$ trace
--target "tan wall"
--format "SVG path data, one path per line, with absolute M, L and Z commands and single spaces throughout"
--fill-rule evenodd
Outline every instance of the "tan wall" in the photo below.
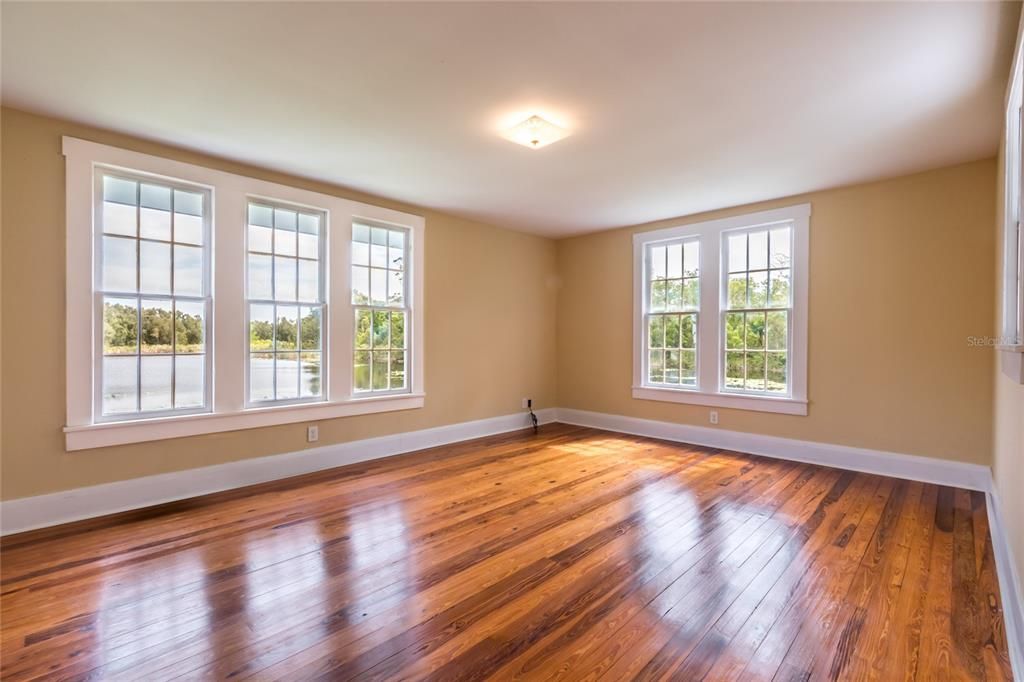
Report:
M 995 163 L 994 158 L 885 181 L 830 190 L 727 210 L 563 240 L 558 243 L 558 267 L 562 281 L 558 301 L 558 373 L 559 406 L 673 422 L 708 425 L 708 407 L 638 400 L 631 398 L 632 311 L 632 234 L 639 231 L 803 202 L 811 202 L 808 417 L 720 409 L 720 428 L 988 464 L 992 447 L 993 355 L 990 349 L 968 347 L 967 336 L 989 336 L 994 324 L 992 275 Z
M 1024 486 L 1024 385 L 1016 382 L 1003 373 L 998 362 L 994 370 L 995 382 L 994 412 L 993 475 L 1013 555 L 1017 566 L 1018 576 L 1024 579 Z M 1003 158 L 1000 154 L 997 187 L 996 255 L 995 273 L 997 286 L 1002 281 L 1003 269 L 1004 225 Z M 999 316 L 1002 301 L 997 299 L 997 313 L 994 336 L 1000 336 L 1002 332 Z M 1001 357 L 1000 360 L 1007 361 L 1009 357 Z
M 65 134 L 425 215 L 427 222 L 425 280 L 426 406 L 419 410 L 321 421 L 320 445 L 519 412 L 522 397 L 533 397 L 538 408 L 555 405 L 555 356 L 551 334 L 555 323 L 556 247 L 553 241 L 374 198 L 316 182 L 307 181 L 14 110 L 2 110 L 2 323 L 2 401 L 3 405 L 1 499 L 11 499 L 89 485 L 297 450 L 305 447 L 305 423 L 134 445 L 66 453 L 63 446 L 65 325 L 64 320 L 64 169 L 60 137 Z

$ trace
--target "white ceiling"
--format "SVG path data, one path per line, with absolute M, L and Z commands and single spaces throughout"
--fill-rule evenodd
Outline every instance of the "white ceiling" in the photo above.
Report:
M 1019 4 L 961 3 L 496 4 L 84 3 L 2 3 L 2 98 L 7 105 L 67 118 L 544 235 L 561 236 L 676 216 L 986 157 L 996 152 L 1003 95 Z M 573 130 L 572 136 L 542 150 L 528 150 L 500 138 L 498 131 L 530 113 L 538 113 Z

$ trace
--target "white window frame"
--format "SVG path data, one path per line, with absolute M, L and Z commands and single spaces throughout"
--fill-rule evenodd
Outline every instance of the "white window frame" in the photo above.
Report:
M 807 375 L 810 203 L 633 234 L 634 280 L 633 398 L 805 416 L 808 410 Z M 724 236 L 729 232 L 754 230 L 789 224 L 792 231 L 791 275 L 792 302 L 788 361 L 789 377 L 789 394 L 781 396 L 737 392 L 724 389 L 724 321 L 726 289 Z M 694 238 L 700 240 L 700 297 L 697 348 L 697 383 L 696 387 L 651 385 L 646 382 L 646 297 L 645 255 L 648 245 L 654 242 Z
M 68 451 L 421 407 L 425 401 L 423 311 L 424 217 L 75 138 L 63 137 L 63 151 L 66 162 L 66 407 L 65 446 Z M 97 166 L 211 189 L 212 251 L 212 310 L 207 321 L 208 339 L 207 362 L 212 368 L 210 412 L 112 421 L 99 420 L 94 399 L 96 343 L 100 342 L 94 305 L 94 275 L 98 266 L 93 247 L 95 230 L 94 185 Z M 322 402 L 246 407 L 246 359 L 248 341 L 245 282 L 247 207 L 250 197 L 317 208 L 327 214 L 326 301 L 332 312 L 322 331 L 327 397 Z M 352 390 L 353 324 L 349 271 L 352 222 L 359 219 L 399 225 L 409 230 L 407 276 L 412 311 L 409 338 L 409 392 L 398 395 L 356 396 Z
M 1024 110 L 1024 62 L 1021 45 L 1018 39 L 1006 98 L 1004 148 L 1004 223 L 1003 230 L 1004 234 L 1001 295 L 1001 336 L 996 347 L 1002 351 L 1024 353 L 1024 226 L 1024 148 Z
M 93 370 L 95 378 L 93 393 L 95 422 L 99 423 L 144 420 L 168 416 L 208 413 L 212 411 L 211 313 L 212 303 L 212 247 L 212 192 L 210 187 L 104 165 L 96 164 L 94 168 L 93 224 L 97 226 L 92 241 L 95 266 L 92 281 L 95 319 L 93 346 Z M 173 290 L 168 294 L 147 294 L 137 290 L 135 294 L 106 292 L 102 285 L 103 240 L 104 234 L 102 228 L 104 177 L 113 177 L 140 183 L 151 182 L 177 190 L 203 194 L 204 200 L 203 227 L 203 297 L 179 296 L 186 299 L 204 298 L 205 329 L 204 334 L 204 406 L 194 408 L 180 408 L 107 415 L 102 414 L 102 384 L 104 299 L 109 296 L 156 300 L 163 299 L 171 301 L 178 297 Z M 142 320 L 140 307 L 138 320 L 137 343 L 138 372 L 141 379 L 142 358 L 141 347 Z M 141 243 L 138 204 L 135 242 Z M 141 260 L 136 259 L 137 276 L 141 270 Z M 141 381 L 136 382 L 136 391 L 141 393 Z M 172 352 L 172 362 L 176 362 L 177 352 Z M 172 282 L 174 277 L 172 266 L 171 273 Z M 139 402 L 142 396 L 136 395 Z

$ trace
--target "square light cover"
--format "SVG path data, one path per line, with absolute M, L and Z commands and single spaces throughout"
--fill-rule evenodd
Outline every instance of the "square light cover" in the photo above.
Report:
M 570 132 L 536 115 L 534 115 L 505 131 L 502 136 L 511 141 L 533 149 L 538 149 L 558 141 L 568 136 Z

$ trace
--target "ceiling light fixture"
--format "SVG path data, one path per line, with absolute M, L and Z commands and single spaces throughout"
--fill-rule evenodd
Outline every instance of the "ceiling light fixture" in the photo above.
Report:
M 532 149 L 538 149 L 558 141 L 568 136 L 569 131 L 550 122 L 537 115 L 533 115 L 507 130 L 502 134 L 506 139 Z

